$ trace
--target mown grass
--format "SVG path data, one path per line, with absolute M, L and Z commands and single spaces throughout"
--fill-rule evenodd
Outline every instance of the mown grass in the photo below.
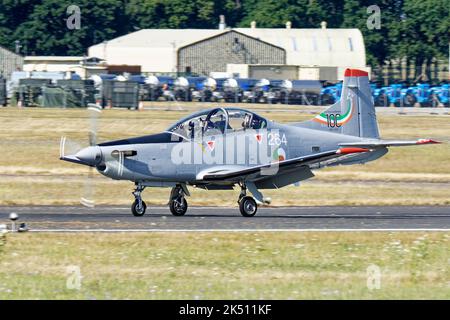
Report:
M 198 233 L 96 234 L 8 234 L 7 243 L 0 255 L 0 299 L 361 299 L 450 299 L 449 245 L 450 234 L 435 232 L 390 233 L 386 232 L 322 233 L 311 232 L 303 233 Z M 67 289 L 68 266 L 79 266 L 82 278 L 80 290 Z M 371 265 L 379 266 L 381 273 L 380 289 L 371 289 L 367 285 L 367 268 Z
M 0 204 L 77 204 L 83 193 L 83 185 L 87 172 L 85 167 L 59 161 L 59 140 L 62 135 L 68 136 L 67 153 L 87 144 L 87 134 L 89 127 L 89 116 L 85 109 L 28 109 L 6 108 L 0 110 L 0 148 L 3 152 L 0 158 Z M 400 148 L 394 148 L 383 158 L 365 165 L 329 168 L 315 172 L 317 176 L 312 183 L 306 182 L 300 187 L 266 192 L 274 201 L 275 205 L 295 204 L 299 205 L 336 204 L 449 204 L 450 198 L 444 192 L 450 185 L 450 145 L 446 144 Z M 166 110 L 149 110 L 138 112 L 123 110 L 104 110 L 99 121 L 99 140 L 103 141 L 153 133 L 163 130 L 181 117 L 189 114 L 192 110 L 181 110 L 171 107 Z M 380 131 L 385 139 L 411 139 L 429 137 L 448 142 L 450 135 L 450 117 L 443 115 L 415 116 L 379 115 Z M 96 202 L 106 204 L 121 204 L 129 202 L 132 184 L 108 180 L 96 174 Z M 190 204 L 215 204 L 234 205 L 228 192 L 208 192 L 194 191 Z M 282 112 L 274 108 L 271 113 L 261 112 L 265 116 L 279 122 L 300 121 L 310 118 L 311 114 L 303 112 Z M 159 189 L 145 190 L 146 202 L 154 204 L 166 204 L 168 191 Z

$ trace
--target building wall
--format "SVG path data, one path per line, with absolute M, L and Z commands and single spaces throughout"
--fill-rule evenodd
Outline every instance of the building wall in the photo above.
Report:
M 0 75 L 3 75 L 6 79 L 10 79 L 11 73 L 15 71 L 21 71 L 23 67 L 23 63 L 24 59 L 23 57 L 12 52 L 1 47 L 0 48 Z
M 298 79 L 298 66 L 284 65 L 281 66 L 277 65 L 263 65 L 259 66 L 255 65 L 253 66 L 249 66 L 249 74 L 250 78 L 255 78 L 259 79 L 263 78 L 284 80 L 285 79 Z
M 186 46 L 179 49 L 177 62 L 178 72 L 185 72 L 189 70 L 193 73 L 201 75 L 209 75 L 211 71 L 220 72 L 225 72 L 227 69 L 227 64 L 286 64 L 286 53 L 284 49 L 275 46 L 234 31 L 230 31 Z
M 42 60 L 44 61 L 25 61 L 23 68 L 24 71 L 28 71 L 30 72 L 34 71 L 59 72 L 67 72 L 80 65 L 79 61 L 68 62 L 56 61 Z

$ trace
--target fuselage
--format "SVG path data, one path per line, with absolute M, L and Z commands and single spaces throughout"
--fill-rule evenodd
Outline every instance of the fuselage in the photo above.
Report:
M 161 134 L 104 143 L 99 145 L 104 165 L 96 167 L 101 174 L 114 179 L 165 183 L 178 182 L 184 182 L 191 185 L 202 184 L 201 173 L 214 168 L 243 168 L 310 155 L 316 153 L 339 149 L 339 144 L 357 142 L 366 140 L 358 137 L 321 131 L 292 125 L 268 122 L 267 127 L 256 130 L 251 129 L 225 132 L 220 134 L 204 135 L 191 139 L 185 139 L 172 132 L 166 132 Z M 387 153 L 378 151 L 378 156 L 370 152 L 338 160 L 329 165 L 361 163 L 373 160 Z M 124 156 L 122 160 L 116 155 L 121 152 L 127 153 L 131 156 Z

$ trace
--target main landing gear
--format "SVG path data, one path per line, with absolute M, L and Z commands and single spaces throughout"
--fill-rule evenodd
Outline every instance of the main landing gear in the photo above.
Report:
M 185 198 L 185 190 L 180 186 L 182 185 L 178 185 L 172 189 L 169 200 L 169 206 L 171 213 L 175 216 L 184 216 L 188 208 L 188 204 Z
M 242 216 L 247 217 L 252 217 L 256 214 L 257 210 L 257 205 L 256 201 L 253 197 L 245 195 L 247 194 L 247 189 L 245 185 L 246 184 L 241 184 L 241 193 L 240 193 L 238 201 L 240 210 Z
M 188 208 L 188 204 L 185 197 L 190 195 L 185 185 L 179 184 L 172 188 L 168 204 L 171 212 L 175 216 L 184 216 Z M 253 217 L 257 212 L 258 207 L 257 202 L 254 197 L 247 195 L 247 187 L 245 183 L 240 183 L 241 190 L 238 201 L 240 211 L 242 216 L 247 217 Z M 140 184 L 136 184 L 136 188 L 132 193 L 135 199 L 131 207 L 132 213 L 135 217 L 140 217 L 144 215 L 147 207 L 145 202 L 142 199 L 141 195 L 145 188 L 146 187 Z M 255 195 L 256 191 L 256 197 L 260 203 L 265 201 L 257 190 L 254 185 L 249 184 L 250 191 Z

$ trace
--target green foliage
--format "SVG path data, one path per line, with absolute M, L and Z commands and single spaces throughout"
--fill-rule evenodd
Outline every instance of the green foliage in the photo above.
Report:
M 401 20 L 397 21 L 396 27 L 391 32 L 391 36 L 401 40 L 392 46 L 393 50 L 403 56 L 414 57 L 422 62 L 434 58 L 432 57 L 443 58 L 448 55 L 450 20 L 449 14 L 450 10 L 450 6 L 447 0 L 405 0 L 403 7 L 403 16 Z
M 334 2 L 319 0 L 268 0 L 262 1 L 254 0 L 244 1 L 244 10 L 245 16 L 239 25 L 245 27 L 249 27 L 251 21 L 256 21 L 258 27 L 284 28 L 287 21 L 291 21 L 294 28 L 319 28 L 321 21 L 327 21 L 329 27 L 339 27 L 342 22 L 342 16 L 343 2 L 339 1 Z
M 74 2 L 63 0 L 0 0 L 0 44 L 13 50 L 17 39 L 21 41 L 21 52 L 25 54 L 48 55 L 81 55 L 91 45 L 144 28 L 217 28 L 220 14 L 225 15 L 228 27 L 249 27 L 252 20 L 256 21 L 258 27 L 284 28 L 287 21 L 292 21 L 292 28 L 319 28 L 321 21 L 326 21 L 329 28 L 359 28 L 364 35 L 368 63 L 373 66 L 383 64 L 387 59 L 403 57 L 413 58 L 418 63 L 448 56 L 449 33 L 450 25 L 448 0 L 377 0 L 376 4 L 381 8 L 381 29 L 369 29 L 366 22 L 370 15 L 367 11 L 368 6 L 375 4 L 373 0 L 354 0 L 336 1 L 314 0 L 112 0 L 91 1 L 87 0 L 78 0 L 75 4 L 81 8 L 81 28 L 77 30 L 69 30 L 66 25 L 66 20 L 69 16 L 66 10 Z

